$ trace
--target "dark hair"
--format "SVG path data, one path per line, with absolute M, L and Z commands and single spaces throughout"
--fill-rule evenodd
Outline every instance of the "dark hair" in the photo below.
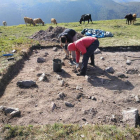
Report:
M 62 43 L 66 43 L 67 38 L 64 36 L 63 37 L 62 35 L 61 40 Z

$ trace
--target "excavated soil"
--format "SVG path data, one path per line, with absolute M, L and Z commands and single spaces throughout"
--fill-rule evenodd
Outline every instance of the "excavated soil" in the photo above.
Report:
M 63 50 L 59 48 L 55 51 L 51 48 L 46 48 L 42 49 L 39 49 L 33 50 L 32 54 L 29 58 L 25 60 L 20 70 L 12 79 L 8 84 L 3 92 L 2 96 L 0 98 L 0 106 L 3 106 L 17 108 L 21 111 L 21 115 L 16 117 L 9 117 L 2 113 L 0 113 L 0 125 L 7 124 L 19 125 L 38 124 L 51 124 L 56 122 L 65 123 L 77 123 L 82 125 L 86 123 L 95 124 L 114 124 L 118 126 L 122 126 L 125 125 L 122 120 L 122 110 L 130 108 L 137 108 L 140 112 L 140 103 L 136 101 L 135 96 L 140 94 L 140 57 L 140 52 L 136 51 L 126 51 L 109 52 L 101 51 L 101 53 L 95 54 L 95 67 L 88 65 L 87 74 L 89 77 L 88 81 L 86 77 L 78 77 L 75 72 L 75 66 L 71 66 L 69 63 L 69 60 L 64 60 L 64 64 L 61 72 L 53 72 L 53 59 L 58 58 L 62 60 L 65 54 Z M 32 80 L 36 82 L 37 87 L 25 88 L 21 88 L 17 86 L 17 82 L 23 80 Z M 45 73 L 47 78 L 45 81 L 39 81 L 39 76 L 41 73 Z M 37 63 L 37 58 L 42 56 L 46 61 L 43 63 Z M 109 73 L 105 70 L 107 67 L 111 67 L 114 69 L 114 73 Z M 65 105 L 66 102 L 73 104 L 71 107 Z M 59 97 L 60 93 L 64 93 L 63 99 Z M 131 64 L 126 64 L 127 60 L 131 60 Z M 118 73 L 119 73 L 124 74 L 121 78 Z M 61 85 L 62 80 L 64 81 L 64 85 Z M 58 74 L 62 79 L 58 79 Z M 81 55 L 80 62 L 83 60 Z
M 135 57 L 140 55 L 140 52 L 103 52 L 95 55 L 95 60 L 96 66 L 94 67 L 88 65 L 87 75 L 89 76 L 89 81 L 84 77 L 78 77 L 74 72 L 75 66 L 70 66 L 69 61 L 64 59 L 64 65 L 61 72 L 53 72 L 53 57 L 58 58 L 62 60 L 64 56 L 64 52 L 61 48 L 54 52 L 52 48 L 46 49 L 34 50 L 33 53 L 28 60 L 25 61 L 23 67 L 20 71 L 10 82 L 7 86 L 0 100 L 0 105 L 11 107 L 19 108 L 21 112 L 21 116 L 17 117 L 10 118 L 2 113 L 0 115 L 0 124 L 4 124 L 7 123 L 17 125 L 40 124 L 45 124 L 58 122 L 67 123 L 74 123 L 85 124 L 86 122 L 94 124 L 100 123 L 105 124 L 110 124 L 123 125 L 122 118 L 122 110 L 134 107 L 140 110 L 140 104 L 134 100 L 135 95 L 140 95 L 140 81 L 139 72 L 140 70 L 139 59 Z M 17 86 L 17 82 L 22 80 L 32 80 L 36 82 L 37 86 L 30 88 L 21 88 Z M 45 72 L 47 79 L 46 81 L 39 81 L 38 75 Z M 112 74 L 109 74 L 104 70 L 108 67 L 112 67 L 116 71 Z M 37 57 L 43 57 L 46 61 L 43 63 L 37 63 Z M 59 74 L 64 81 L 64 85 L 61 87 L 61 80 L 56 79 Z M 119 78 L 116 73 L 122 73 L 127 77 L 123 78 Z M 67 107 L 64 102 L 68 102 L 75 106 L 72 107 Z M 59 93 L 65 93 L 65 98 L 59 98 Z M 131 60 L 131 65 L 127 65 L 126 62 L 127 59 Z M 115 117 L 115 121 L 111 119 L 113 114 Z M 56 105 L 53 109 L 52 104 Z M 104 60 L 99 58 L 104 57 Z M 48 56 L 44 55 L 48 53 Z
M 50 26 L 47 30 L 41 30 L 38 32 L 37 32 L 28 38 L 40 41 L 50 42 L 59 43 L 60 42 L 58 38 L 59 34 L 63 32 L 66 28 L 57 26 L 58 27 L 54 27 Z M 77 33 L 77 39 L 81 39 L 79 38 L 83 37 L 83 35 L 79 33 Z

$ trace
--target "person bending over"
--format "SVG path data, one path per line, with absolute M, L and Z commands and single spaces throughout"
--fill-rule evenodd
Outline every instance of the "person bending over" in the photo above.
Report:
M 69 52 L 67 48 L 68 44 L 71 43 L 72 43 L 77 40 L 77 34 L 75 30 L 71 29 L 66 29 L 60 34 L 59 34 L 58 38 L 60 39 L 60 43 L 61 47 L 65 49 L 66 54 L 66 58 L 69 58 L 70 53 Z M 72 51 L 72 58 L 74 62 L 76 59 L 75 51 Z
M 84 37 L 74 42 L 69 44 L 68 46 L 68 50 L 71 51 L 75 51 L 76 53 L 76 68 L 78 68 L 79 67 L 80 53 L 83 55 L 82 63 L 82 67 L 81 68 L 80 73 L 77 74 L 77 76 L 85 76 L 86 74 L 88 61 L 90 56 L 91 60 L 91 65 L 94 65 L 94 52 L 99 46 L 99 42 L 97 38 L 89 36 L 85 36 L 87 37 Z

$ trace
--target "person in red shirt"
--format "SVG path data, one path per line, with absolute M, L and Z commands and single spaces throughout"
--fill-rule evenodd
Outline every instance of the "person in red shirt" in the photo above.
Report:
M 94 52 L 99 46 L 99 42 L 97 38 L 89 36 L 85 36 L 87 37 L 84 37 L 74 42 L 69 44 L 68 46 L 68 50 L 71 51 L 75 51 L 76 53 L 76 68 L 80 67 L 79 66 L 80 52 L 83 56 L 82 65 L 81 70 L 79 74 L 76 75 L 79 76 L 85 76 L 86 74 L 88 61 L 90 56 L 91 60 L 91 65 L 94 65 Z

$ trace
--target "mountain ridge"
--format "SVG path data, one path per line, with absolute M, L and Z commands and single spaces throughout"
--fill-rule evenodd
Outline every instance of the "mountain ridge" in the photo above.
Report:
M 8 25 L 13 25 L 24 24 L 24 19 L 23 21 L 24 16 L 30 17 L 33 18 L 42 18 L 42 20 L 46 23 L 50 23 L 50 19 L 52 18 L 56 18 L 57 22 L 60 23 L 65 22 L 63 23 L 72 22 L 78 22 L 81 16 L 81 15 L 90 13 L 92 16 L 92 20 L 101 20 L 120 19 L 124 19 L 124 16 L 129 13 L 135 13 L 140 16 L 139 6 L 140 8 L 140 2 L 119 3 L 118 3 L 112 0 L 105 0 L 107 1 L 101 0 L 95 0 L 97 1 L 89 0 L 78 0 L 76 1 L 50 2 L 35 4 L 35 2 L 32 6 L 24 4 L 20 5 L 10 2 L 8 6 L 8 2 L 6 6 L 0 6 L 1 11 L 0 12 L 0 19 L 1 19 L 0 23 L 2 26 L 2 21 L 7 21 Z

